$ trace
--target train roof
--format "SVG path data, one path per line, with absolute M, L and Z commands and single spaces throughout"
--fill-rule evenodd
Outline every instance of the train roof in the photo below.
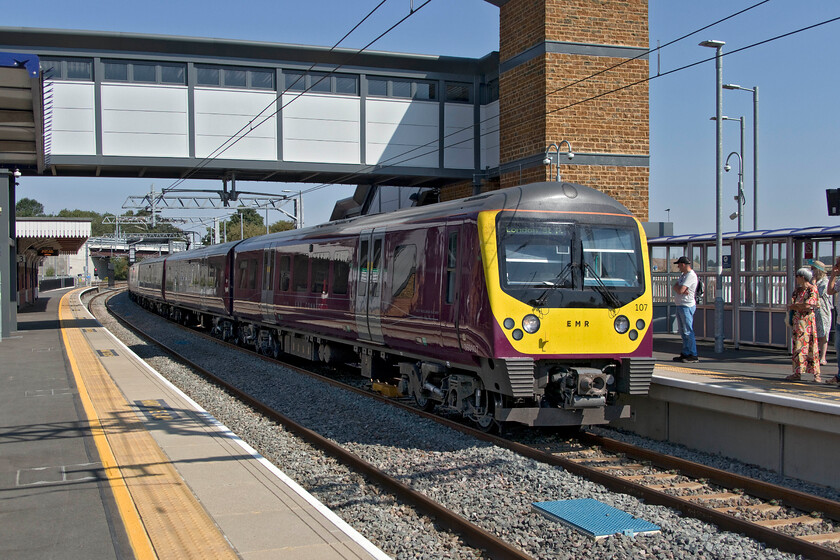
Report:
M 461 199 L 408 208 L 386 213 L 360 216 L 298 230 L 291 230 L 247 239 L 235 248 L 236 252 L 252 250 L 267 243 L 288 241 L 304 237 L 308 239 L 330 237 L 339 233 L 347 233 L 407 223 L 433 222 L 459 215 L 476 215 L 481 211 L 498 210 L 572 212 L 632 216 L 627 208 L 611 197 L 595 189 L 574 183 L 540 182 L 492 191 Z
M 167 257 L 167 261 L 187 260 L 197 258 L 205 258 L 214 256 L 225 255 L 234 247 L 243 242 L 240 240 L 220 244 L 208 245 L 190 251 L 173 253 Z

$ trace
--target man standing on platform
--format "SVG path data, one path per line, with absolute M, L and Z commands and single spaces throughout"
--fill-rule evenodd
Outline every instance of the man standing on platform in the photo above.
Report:
M 698 277 L 692 269 L 692 263 L 687 257 L 683 256 L 674 261 L 681 274 L 672 288 L 674 292 L 674 302 L 676 306 L 676 315 L 678 327 L 682 340 L 682 350 L 681 355 L 672 359 L 678 362 L 698 362 L 695 334 L 693 327 L 693 319 L 696 308 L 695 293 L 698 283 Z

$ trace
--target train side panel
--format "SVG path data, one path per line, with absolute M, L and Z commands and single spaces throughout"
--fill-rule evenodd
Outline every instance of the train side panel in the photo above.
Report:
M 227 318 L 231 317 L 229 279 L 231 255 L 235 242 L 223 245 L 217 245 L 168 257 L 165 262 L 165 270 L 166 278 L 165 287 L 167 303 L 198 313 Z

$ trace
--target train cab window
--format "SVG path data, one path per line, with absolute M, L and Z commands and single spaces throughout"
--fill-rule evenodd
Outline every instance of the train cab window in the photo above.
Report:
M 400 299 L 409 300 L 413 299 L 415 292 L 416 260 L 416 245 L 402 245 L 396 247 L 394 253 L 392 263 L 392 275 L 393 299 L 396 300 Z
M 329 258 L 329 253 L 324 252 L 320 253 L 313 253 L 312 258 L 312 273 L 311 293 L 323 293 L 327 291 L 327 282 L 329 274 L 330 261 Z
M 458 233 L 454 232 L 449 235 L 447 252 L 446 275 L 446 303 L 453 303 L 455 299 L 458 255 Z
M 278 265 L 279 275 L 279 291 L 289 291 L 291 286 L 291 257 L 287 255 L 284 255 L 280 257 Z
M 308 287 L 309 258 L 308 255 L 301 255 L 299 254 L 294 256 L 293 271 L 293 277 L 294 291 L 299 292 L 306 292 Z
M 637 253 L 635 236 L 629 229 L 601 226 L 583 227 L 581 238 L 585 266 L 584 279 L 584 286 L 599 284 L 615 287 L 636 287 L 640 285 L 640 264 Z
M 333 294 L 344 295 L 348 293 L 348 289 L 350 270 L 350 251 L 336 251 L 333 262 L 333 276 L 331 288 Z
M 248 284 L 248 261 L 242 260 L 239 264 L 239 283 L 238 288 L 242 289 L 246 288 Z

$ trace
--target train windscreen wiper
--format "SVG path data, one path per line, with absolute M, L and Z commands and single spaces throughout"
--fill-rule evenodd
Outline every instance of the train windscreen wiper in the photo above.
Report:
M 607 286 L 603 282 L 598 274 L 588 262 L 584 261 L 584 269 L 589 271 L 595 283 L 590 285 L 593 290 L 600 294 L 609 308 L 614 310 L 621 306 L 621 303 Z M 586 278 L 584 275 L 584 283 Z
M 533 307 L 541 307 L 545 304 L 548 295 L 551 290 L 554 290 L 561 286 L 574 268 L 580 265 L 570 260 L 552 281 L 543 281 L 548 286 L 539 297 L 529 302 Z

